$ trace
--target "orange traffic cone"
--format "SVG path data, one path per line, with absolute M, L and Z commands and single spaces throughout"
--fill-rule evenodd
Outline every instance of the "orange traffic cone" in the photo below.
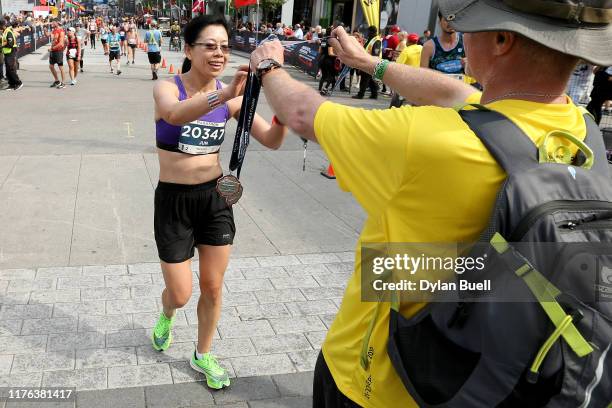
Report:
M 325 177 L 329 179 L 336 179 L 336 177 L 331 163 L 330 163 L 326 171 L 321 172 L 320 174 Z
M 183 73 L 181 72 L 181 68 L 178 68 L 177 70 L 177 74 L 181 75 L 179 74 Z
M 162 68 L 164 69 L 167 68 L 167 64 L 165 58 L 162 61 L 161 69 Z
M 169 69 L 168 73 L 171 74 L 175 73 L 174 72 L 174 67 L 172 63 L 169 68 Z

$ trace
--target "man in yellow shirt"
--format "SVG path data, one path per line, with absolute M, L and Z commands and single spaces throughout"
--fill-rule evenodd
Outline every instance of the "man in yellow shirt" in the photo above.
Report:
M 419 38 L 418 34 L 412 33 L 407 36 L 407 46 L 402 51 L 398 57 L 396 62 L 399 64 L 404 64 L 413 67 L 420 67 L 421 55 L 423 47 L 418 44 Z M 390 106 L 391 107 L 400 107 L 403 105 L 404 101 L 400 94 L 394 91 Z
M 497 192 L 506 175 L 479 139 L 450 107 L 467 102 L 478 102 L 508 117 L 537 145 L 553 130 L 564 130 L 584 140 L 587 128 L 583 114 L 564 93 L 571 73 L 580 59 L 599 65 L 609 66 L 612 62 L 612 5 L 603 0 L 594 0 L 581 8 L 553 0 L 541 0 L 537 6 L 531 2 L 508 0 L 440 0 L 442 13 L 455 29 L 465 33 L 465 43 L 471 72 L 484 88 L 482 94 L 462 82 L 430 70 L 387 62 L 366 53 L 360 45 L 341 28 L 334 30 L 330 42 L 343 63 L 378 77 L 417 107 L 407 106 L 398 109 L 369 111 L 328 102 L 309 87 L 294 80 L 283 68 L 283 48 L 279 42 L 268 43 L 253 52 L 251 64 L 261 74 L 266 97 L 279 119 L 297 133 L 320 144 L 334 167 L 340 187 L 351 193 L 369 214 L 356 247 L 355 270 L 348 283 L 340 309 L 327 335 L 315 369 L 313 407 L 411 407 L 417 405 L 396 373 L 387 353 L 389 308 L 361 300 L 361 243 L 396 242 L 475 242 L 486 226 Z M 400 313 L 408 317 L 420 310 L 424 304 L 401 304 Z M 366 350 L 366 365 L 362 359 L 362 349 Z
M 407 40 L 407 45 L 402 51 L 397 59 L 397 63 L 402 64 L 408 65 L 414 67 L 420 67 L 421 55 L 423 47 L 418 44 L 419 38 L 418 34 L 413 33 L 408 35 Z

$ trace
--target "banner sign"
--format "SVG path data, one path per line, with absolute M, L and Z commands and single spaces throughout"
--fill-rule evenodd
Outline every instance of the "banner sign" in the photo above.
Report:
M 318 71 L 319 47 L 318 42 L 298 42 L 294 45 L 286 46 L 284 52 L 285 63 L 295 66 L 311 76 L 316 76 Z M 245 31 L 241 32 L 232 32 L 232 45 L 234 50 L 243 52 L 250 53 L 257 47 L 257 41 L 261 42 L 265 39 L 267 35 L 261 33 L 257 38 L 256 33 Z M 278 35 L 277 37 L 282 41 L 295 39 Z
M 379 0 L 359 0 L 362 6 L 363 12 L 369 25 L 372 26 L 376 26 L 380 30 L 380 7 Z
M 20 36 L 17 38 L 18 50 L 17 52 L 18 58 L 22 57 L 42 47 L 48 47 L 50 40 L 50 28 L 46 32 L 43 26 L 35 26 L 28 30 L 22 31 Z M 69 21 L 64 26 L 65 29 L 75 23 L 75 21 Z

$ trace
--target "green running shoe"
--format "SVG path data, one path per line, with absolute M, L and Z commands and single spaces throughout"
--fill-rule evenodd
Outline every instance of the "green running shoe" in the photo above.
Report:
M 215 389 L 220 389 L 224 387 L 228 387 L 231 384 L 226 370 L 219 365 L 215 357 L 210 352 L 203 354 L 202 359 L 197 359 L 194 350 L 190 363 L 191 367 L 195 370 L 205 375 L 207 380 L 208 387 Z
M 174 318 L 168 319 L 162 311 L 157 322 L 152 334 L 152 344 L 154 349 L 158 351 L 164 351 L 168 349 L 170 345 L 172 340 L 172 336 L 171 329 L 174 322 Z

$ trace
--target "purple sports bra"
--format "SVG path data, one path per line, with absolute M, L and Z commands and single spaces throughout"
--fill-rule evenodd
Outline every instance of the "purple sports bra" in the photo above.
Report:
M 216 153 L 220 150 L 221 145 L 224 139 L 226 123 L 230 116 L 227 104 L 226 103 L 194 121 L 181 126 L 176 126 L 168 124 L 165 120 L 161 119 L 156 122 L 156 144 L 158 148 L 169 151 L 197 155 L 202 155 Z M 175 75 L 174 79 L 179 91 L 179 101 L 187 99 L 186 91 L 179 75 Z M 216 80 L 216 86 L 218 90 L 222 88 L 220 81 Z

